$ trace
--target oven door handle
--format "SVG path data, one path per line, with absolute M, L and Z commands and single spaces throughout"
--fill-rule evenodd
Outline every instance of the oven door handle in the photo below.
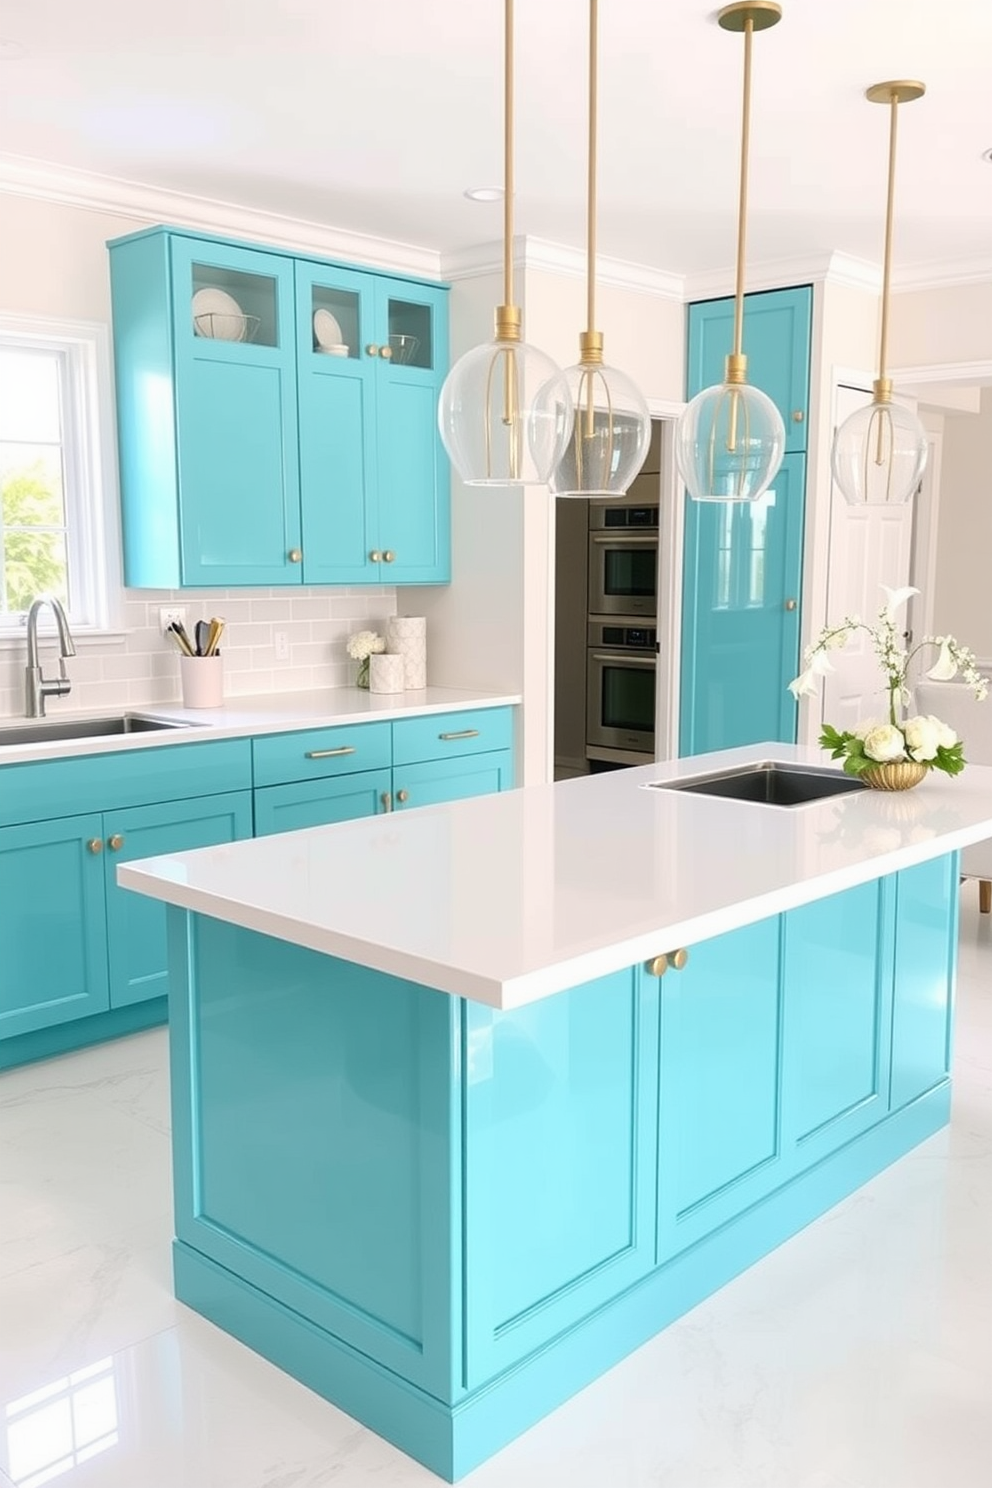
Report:
M 657 656 L 648 657 L 628 655 L 623 653 L 608 653 L 591 652 L 592 660 L 599 662 L 627 665 L 656 667 L 657 663 Z
M 613 533 L 591 534 L 592 542 L 602 545 L 610 544 L 618 546 L 643 545 L 658 545 L 659 539 L 657 531 L 647 532 L 632 532 L 621 535 Z

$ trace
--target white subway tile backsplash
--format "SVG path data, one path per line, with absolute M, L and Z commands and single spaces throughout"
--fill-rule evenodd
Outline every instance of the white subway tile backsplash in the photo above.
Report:
M 160 634 L 158 610 L 162 604 L 185 606 L 190 634 L 197 619 L 220 615 L 228 622 L 220 647 L 225 657 L 225 694 L 230 697 L 353 685 L 356 669 L 344 650 L 347 637 L 358 630 L 373 628 L 384 634 L 386 617 L 397 612 L 396 590 L 376 585 L 370 590 L 354 588 L 233 591 L 125 591 L 122 611 L 125 641 L 87 642 L 67 664 L 73 690 L 63 706 L 70 708 L 138 707 L 179 700 L 180 687 L 177 649 Z M 0 651 L 0 717 L 15 717 L 24 713 L 23 653 L 16 647 Z M 288 662 L 275 662 L 274 631 L 285 631 L 291 652 Z M 50 644 L 43 646 L 46 675 L 55 670 L 54 653 Z

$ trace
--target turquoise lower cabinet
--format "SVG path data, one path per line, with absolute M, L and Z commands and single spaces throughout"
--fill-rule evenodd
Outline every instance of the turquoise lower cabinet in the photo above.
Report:
M 3 908 L 0 935 L 0 1041 L 103 1011 L 109 1006 L 107 967 L 107 930 L 104 912 L 103 827 L 100 814 L 87 815 L 0 828 L 0 904 Z
M 467 1384 L 476 1387 L 584 1317 L 650 1270 L 654 1263 L 654 1118 L 657 1084 L 657 984 L 628 969 L 509 1014 L 471 1003 L 465 1004 L 464 1219 Z
M 842 1142 L 866 1130 L 887 1114 L 891 1045 L 889 1034 L 892 1010 L 893 974 L 891 950 L 896 879 L 877 880 L 791 911 L 785 921 L 784 985 L 786 1014 L 784 1053 L 787 1146 L 800 1166 L 809 1166 Z M 912 870 L 899 876 L 900 885 L 911 881 Z M 948 981 L 946 956 L 940 974 Z
M 798 671 L 808 416 L 809 355 L 812 320 L 812 290 L 804 287 L 745 296 L 744 339 L 750 382 L 768 395 L 777 406 L 785 426 L 785 459 L 768 492 L 754 504 L 686 501 L 683 570 L 683 599 L 679 754 L 684 756 L 766 740 L 795 741 L 796 705 L 786 688 Z M 690 305 L 688 317 L 687 397 L 723 380 L 725 356 L 732 343 L 733 300 L 718 300 Z
M 394 768 L 394 809 L 400 810 L 440 803 L 509 789 L 513 783 L 513 751 L 505 750 L 478 755 L 408 764 Z
M 668 970 L 661 980 L 661 1051 L 658 1180 L 659 1205 L 658 1248 L 660 1259 L 676 1254 L 781 1183 L 780 1073 L 783 1017 L 779 918 L 771 918 L 692 947 L 684 971 Z
M 171 1045 L 176 1216 L 176 1296 L 450 1481 L 459 1478 L 686 1311 L 946 1124 L 949 1118 L 948 1039 L 954 960 L 956 854 L 690 946 L 688 963 L 657 978 L 641 963 L 504 1012 L 208 918 L 170 908 Z
M 372 815 L 387 808 L 391 790 L 391 773 L 388 768 L 335 777 L 264 787 L 254 792 L 254 827 L 256 837 L 308 827 L 319 826 Z
M 953 1003 L 953 969 L 955 964 L 958 887 L 958 858 L 954 855 L 926 863 L 898 875 L 896 914 L 896 953 L 891 1037 L 892 1043 L 890 1105 L 894 1111 L 946 1081 L 950 1068 Z M 948 926 L 948 905 L 955 909 Z
M 252 793 L 243 791 L 225 795 L 116 811 L 104 817 L 107 925 L 111 1008 L 120 1008 L 165 995 L 168 990 L 168 964 L 165 909 L 161 904 L 118 888 L 115 876 L 117 863 L 238 840 L 252 835 Z

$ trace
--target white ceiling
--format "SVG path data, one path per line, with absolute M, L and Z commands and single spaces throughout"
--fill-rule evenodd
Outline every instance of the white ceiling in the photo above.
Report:
M 466 202 L 464 188 L 501 182 L 501 0 L 282 0 L 6 0 L 0 12 L 0 150 L 448 252 L 500 237 L 501 207 Z M 749 260 L 754 263 L 840 251 L 877 263 L 881 256 L 888 118 L 862 98 L 867 84 L 894 77 L 919 77 L 929 85 L 924 100 L 901 109 L 895 248 L 896 264 L 915 266 L 992 258 L 992 167 L 980 157 L 992 143 L 992 0 L 785 0 L 782 24 L 756 38 Z M 733 263 L 742 40 L 718 30 L 708 0 L 605 0 L 601 7 L 600 252 L 681 275 L 722 269 Z M 517 0 L 517 232 L 579 247 L 583 244 L 587 0 Z

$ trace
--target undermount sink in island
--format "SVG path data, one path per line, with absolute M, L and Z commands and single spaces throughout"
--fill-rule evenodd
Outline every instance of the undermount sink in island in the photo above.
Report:
M 821 766 L 819 752 L 766 745 L 126 865 L 120 883 L 169 902 L 177 1296 L 448 1479 L 457 1478 L 679 1315 L 948 1121 L 958 849 L 992 834 L 992 768 L 927 782 L 902 797 L 858 790 L 791 809 L 652 786 L 766 761 Z

